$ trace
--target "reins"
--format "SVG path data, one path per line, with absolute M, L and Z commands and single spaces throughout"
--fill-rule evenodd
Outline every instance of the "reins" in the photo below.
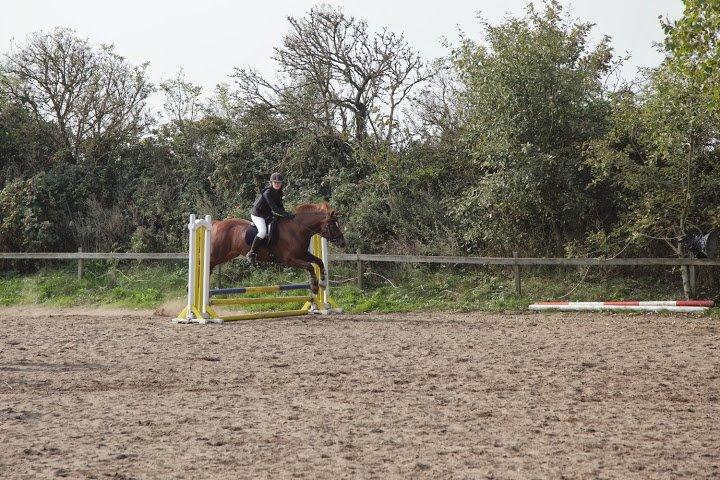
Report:
M 322 227 L 322 223 L 318 231 L 316 231 L 301 222 L 297 219 L 297 214 L 295 214 L 291 220 L 309 232 L 313 234 L 322 233 L 323 228 Z M 308 215 L 323 215 L 328 216 L 328 212 L 304 212 L 301 214 Z M 340 237 L 336 236 L 337 237 L 327 238 L 332 241 Z

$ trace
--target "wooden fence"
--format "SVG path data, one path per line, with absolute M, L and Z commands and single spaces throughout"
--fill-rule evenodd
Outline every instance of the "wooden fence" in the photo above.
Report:
M 695 290 L 695 266 L 720 266 L 720 259 L 714 260 L 687 258 L 536 258 L 518 257 L 516 252 L 513 257 L 472 257 L 364 254 L 359 252 L 352 254 L 330 253 L 330 261 L 357 262 L 358 286 L 363 287 L 364 263 L 427 263 L 457 265 L 496 265 L 513 267 L 514 279 L 516 292 L 520 297 L 522 293 L 521 280 L 521 266 L 528 266 L 688 266 L 691 290 Z M 80 249 L 76 252 L 40 253 L 0 253 L 0 259 L 13 260 L 78 260 L 78 277 L 83 278 L 85 260 L 164 260 L 187 261 L 188 257 L 187 253 L 98 253 L 84 252 Z

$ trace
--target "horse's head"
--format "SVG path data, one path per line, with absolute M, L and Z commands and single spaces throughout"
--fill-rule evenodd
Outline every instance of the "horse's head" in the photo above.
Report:
M 296 217 L 295 221 L 309 230 L 320 235 L 339 247 L 343 248 L 347 245 L 339 223 L 338 215 L 333 208 L 326 202 L 314 204 L 304 204 L 297 206 L 295 210 Z
M 329 210 L 321 225 L 320 234 L 323 237 L 327 239 L 338 247 L 343 248 L 346 246 L 346 242 L 340 226 L 338 216 L 334 210 Z

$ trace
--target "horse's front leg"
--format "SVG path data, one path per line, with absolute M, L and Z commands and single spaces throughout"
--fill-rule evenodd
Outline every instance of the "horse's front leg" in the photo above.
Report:
M 319 290 L 319 284 L 312 263 L 298 258 L 291 258 L 283 262 L 287 265 L 291 267 L 304 269 L 308 271 L 310 278 L 310 289 L 313 294 L 317 294 Z
M 320 271 L 320 280 L 321 286 L 326 287 L 326 273 L 324 265 L 322 259 L 308 252 L 307 251 L 305 260 L 313 264 L 317 265 Z

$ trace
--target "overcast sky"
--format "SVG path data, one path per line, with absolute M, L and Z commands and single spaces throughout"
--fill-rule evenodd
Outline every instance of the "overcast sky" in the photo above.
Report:
M 136 64 L 150 62 L 149 73 L 153 83 L 172 77 L 182 66 L 188 78 L 210 92 L 217 83 L 229 81 L 234 66 L 251 66 L 271 75 L 275 68 L 270 58 L 273 46 L 277 46 L 288 29 L 287 15 L 301 16 L 315 4 L 324 3 L 342 6 L 346 14 L 367 20 L 371 28 L 386 27 L 395 32 L 404 32 L 408 41 L 427 59 L 445 55 L 442 39 L 455 40 L 459 29 L 479 40 L 481 30 L 476 19 L 476 12 L 495 25 L 507 15 L 522 15 L 527 0 L 355 0 L 318 2 L 302 0 L 267 0 L 263 1 L 221 0 L 129 0 L 110 2 L 95 0 L 17 0 L 3 3 L 0 19 L 0 52 L 7 53 L 13 40 L 22 43 L 29 33 L 59 26 L 69 27 L 95 44 L 113 43 L 117 52 Z M 680 18 L 683 9 L 681 0 L 567 0 L 562 2 L 574 19 L 596 23 L 593 40 L 609 34 L 616 54 L 630 53 L 631 58 L 622 71 L 623 78 L 631 79 L 639 67 L 656 66 L 663 57 L 652 45 L 663 40 L 663 35 L 658 17 Z

